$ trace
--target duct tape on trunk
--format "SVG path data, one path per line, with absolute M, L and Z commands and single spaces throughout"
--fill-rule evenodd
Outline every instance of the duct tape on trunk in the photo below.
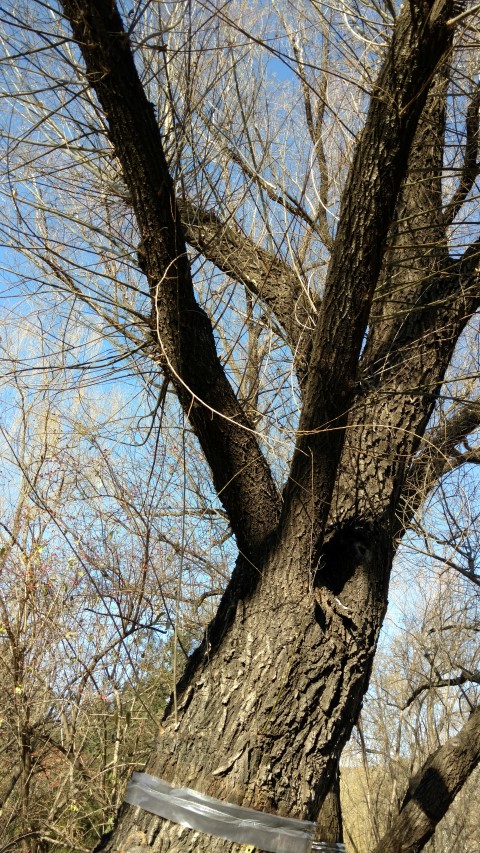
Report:
M 341 853 L 345 853 L 346 849 L 345 844 L 339 842 L 335 843 L 329 842 L 321 842 L 313 841 L 311 847 L 312 853 L 321 853 Z
M 268 814 L 252 809 L 226 803 L 188 788 L 175 788 L 162 780 L 145 773 L 134 773 L 128 786 L 125 801 L 188 828 L 244 845 L 251 845 L 269 853 L 310 853 L 312 836 L 315 824 L 309 821 L 305 821 Z

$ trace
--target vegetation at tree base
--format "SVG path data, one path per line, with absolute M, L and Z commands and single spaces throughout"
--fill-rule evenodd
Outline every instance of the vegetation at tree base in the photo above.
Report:
M 365 788 L 369 825 L 361 831 L 345 807 L 345 834 L 353 851 L 420 852 L 480 762 L 478 631 L 478 498 L 475 491 L 480 419 L 478 329 L 480 242 L 478 231 L 480 10 L 451 0 L 412 0 L 408 3 L 231 2 L 74 0 L 48 3 L 21 0 L 3 9 L 1 74 L 7 117 L 2 130 L 3 362 L 5 367 L 0 605 L 4 709 L 0 739 L 8 770 L 1 793 L 6 850 L 199 851 L 233 851 L 237 847 L 121 804 L 129 771 L 138 766 L 174 784 L 260 810 L 316 821 L 319 839 L 341 840 L 337 771 L 344 747 L 344 803 Z M 403 584 L 409 612 L 393 612 L 377 669 L 373 664 L 392 584 Z M 468 812 L 455 840 L 469 853 Z

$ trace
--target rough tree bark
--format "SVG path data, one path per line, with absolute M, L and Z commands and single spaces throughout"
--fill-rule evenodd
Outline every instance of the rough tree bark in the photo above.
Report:
M 450 258 L 447 247 L 448 212 L 442 211 L 440 176 L 448 61 L 453 39 L 453 2 L 442 0 L 406 3 L 398 16 L 348 173 L 322 301 L 311 338 L 300 342 L 290 316 L 302 295 L 286 264 L 251 246 L 234 227 L 226 230 L 215 216 L 177 203 L 155 115 L 142 87 L 119 13 L 112 0 L 63 0 L 62 5 L 85 63 L 86 78 L 107 117 L 111 144 L 121 166 L 142 241 L 138 257 L 149 283 L 152 307 L 151 344 L 156 358 L 175 389 L 210 466 L 213 482 L 227 513 L 239 547 L 239 557 L 223 599 L 200 648 L 191 656 L 146 771 L 230 802 L 295 817 L 315 819 L 334 778 L 339 758 L 361 707 L 386 606 L 394 540 L 415 510 L 417 476 L 414 461 L 459 335 L 478 306 L 478 246 L 474 244 L 459 258 Z M 195 296 L 186 247 L 188 241 L 259 297 L 275 316 L 293 350 L 302 349 L 298 365 L 303 387 L 303 406 L 289 481 L 280 497 L 247 416 L 234 393 L 216 353 L 211 323 Z M 125 806 L 113 831 L 98 850 L 228 851 L 236 845 L 206 837 Z M 413 178 L 423 157 L 421 186 Z M 404 518 L 399 526 L 396 514 L 401 503 Z M 220 227 L 222 240 L 213 237 Z

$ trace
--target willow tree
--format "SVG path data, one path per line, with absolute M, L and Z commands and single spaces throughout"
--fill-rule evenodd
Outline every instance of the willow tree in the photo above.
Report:
M 5 29 L 9 92 L 16 97 L 7 157 L 16 213 L 16 245 L 40 266 L 44 280 L 84 303 L 103 320 L 103 334 L 137 362 L 141 356 L 174 392 L 209 468 L 213 485 L 239 553 L 216 612 L 177 687 L 147 769 L 152 774 L 225 800 L 280 814 L 315 820 L 334 777 L 339 756 L 360 710 L 387 604 L 390 571 L 397 544 L 426 496 L 444 472 L 472 458 L 466 439 L 479 425 L 480 408 L 474 396 L 461 397 L 444 383 L 458 343 L 478 308 L 480 243 L 474 229 L 480 89 L 475 81 L 475 9 L 446 0 L 323 6 L 316 2 L 268 6 L 152 2 L 122 11 L 113 0 L 65 0 L 58 4 L 15 4 Z M 233 846 L 126 807 L 104 849 L 227 850 Z M 445 809 L 459 785 L 444 779 Z M 448 392 L 454 401 L 434 415 Z M 285 395 L 290 387 L 293 402 L 285 415 Z M 478 736 L 470 766 L 478 760 Z

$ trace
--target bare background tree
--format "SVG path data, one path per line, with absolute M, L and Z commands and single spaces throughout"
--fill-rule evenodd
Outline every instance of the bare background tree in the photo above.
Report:
M 185 509 L 185 496 L 180 488 L 182 459 L 158 450 L 158 437 L 152 436 L 147 412 L 145 429 L 138 423 L 141 413 L 118 384 L 109 390 L 108 405 L 86 374 L 79 387 L 72 389 L 61 359 L 43 350 L 48 347 L 48 325 L 43 323 L 39 336 L 35 303 L 30 303 L 28 320 L 6 309 L 1 334 L 1 349 L 6 381 L 0 391 L 1 401 L 0 642 L 1 654 L 0 745 L 3 772 L 0 790 L 0 847 L 1 851 L 89 850 L 98 842 L 124 798 L 126 781 L 132 767 L 142 767 L 151 749 L 177 670 L 207 617 L 205 589 L 218 588 L 222 561 L 221 547 L 205 549 L 198 527 L 198 482 L 189 490 L 190 524 Z M 75 334 L 79 352 L 88 350 L 77 325 Z M 26 375 L 21 366 L 27 357 L 34 361 L 35 370 Z M 180 564 L 182 571 L 182 599 L 178 602 Z M 152 457 L 160 470 L 152 476 Z M 165 500 L 159 512 L 159 492 Z
M 429 494 L 448 472 L 477 463 L 475 436 L 479 424 L 477 326 L 478 299 L 478 12 L 445 0 L 404 5 L 288 3 L 265 6 L 149 2 L 132 7 L 67 0 L 61 4 L 17 3 L 4 11 L 2 72 L 5 97 L 11 108 L 2 139 L 3 245 L 16 256 L 5 276 L 7 311 L 22 313 L 21 297 L 35 302 L 36 328 L 46 331 L 41 359 L 79 382 L 94 368 L 103 405 L 109 406 L 112 372 L 144 399 L 136 426 L 131 407 L 129 443 L 141 445 L 137 493 L 125 486 L 121 456 L 108 457 L 87 429 L 88 456 L 101 459 L 109 477 L 103 540 L 81 529 L 82 550 L 106 565 L 101 599 L 116 602 L 108 616 L 126 632 L 158 624 L 156 597 L 165 583 L 161 624 L 173 629 L 172 676 L 180 675 L 181 600 L 190 598 L 192 641 L 210 601 L 225 589 L 213 619 L 175 690 L 146 769 L 164 779 L 259 809 L 315 820 L 336 775 L 340 754 L 360 713 L 386 608 L 393 555 L 406 531 L 414 526 Z M 420 850 L 480 758 L 478 711 L 474 707 L 443 765 L 441 750 L 417 780 L 381 848 L 396 850 L 408 833 L 409 850 Z M 232 846 L 125 807 L 102 849 L 229 850 Z M 127 515 L 129 533 L 138 525 L 138 547 L 128 556 L 132 576 L 107 547 L 111 529 L 122 529 Z M 160 557 L 149 539 L 156 536 L 176 558 L 177 579 L 158 577 Z M 168 532 L 158 519 L 170 511 L 171 494 L 198 524 L 178 523 Z M 21 350 L 11 371 L 24 380 L 39 370 L 39 355 Z M 425 775 L 437 781 L 435 812 L 422 800 Z M 456 537 L 456 561 L 469 576 L 477 571 Z M 178 465 L 167 488 L 162 445 Z M 78 476 L 80 490 L 88 485 L 88 466 Z M 116 442 L 128 441 L 120 425 Z
M 433 756 L 475 717 L 480 679 L 478 635 L 479 627 L 478 564 L 478 500 L 475 479 L 463 468 L 448 475 L 430 497 L 412 532 L 404 540 L 392 579 L 390 609 L 382 644 L 377 654 L 371 684 L 358 726 L 344 754 L 343 783 L 343 811 L 346 835 L 355 850 L 388 849 L 384 836 L 395 820 L 423 764 Z M 478 784 L 478 769 L 466 785 L 425 849 L 443 853 L 453 850 L 474 851 L 479 845 L 476 791 Z M 461 564 L 470 562 L 471 575 L 467 577 Z

